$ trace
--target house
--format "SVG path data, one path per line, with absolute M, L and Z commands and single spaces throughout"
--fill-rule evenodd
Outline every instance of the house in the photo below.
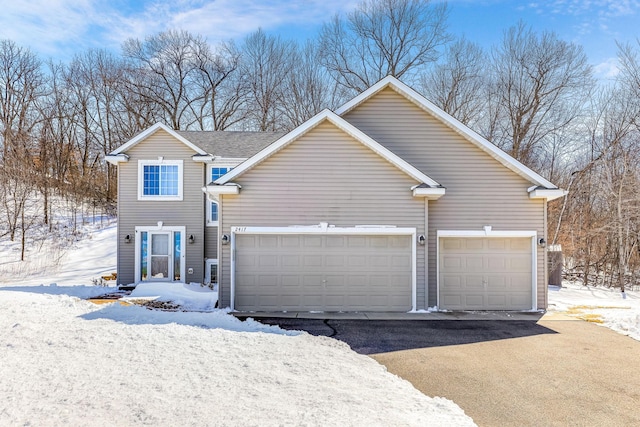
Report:
M 547 308 L 546 257 L 547 202 L 567 193 L 526 167 L 447 114 L 397 79 L 388 76 L 334 112 L 325 110 L 287 134 L 232 132 L 178 132 L 158 123 L 121 146 L 106 158 L 118 167 L 118 282 L 124 284 L 161 280 L 184 282 L 213 282 L 219 285 L 220 306 L 240 311 L 329 311 L 409 312 L 434 307 L 443 310 L 538 310 Z

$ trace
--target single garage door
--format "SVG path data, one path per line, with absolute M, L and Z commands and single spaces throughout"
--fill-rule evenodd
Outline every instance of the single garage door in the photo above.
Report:
M 237 234 L 235 238 L 235 309 L 242 311 L 358 311 L 406 312 L 412 309 L 412 235 L 361 235 L 287 234 Z
M 439 276 L 440 308 L 455 310 L 526 310 L 532 308 L 532 245 L 530 237 L 516 238 L 481 238 L 441 237 L 439 243 Z

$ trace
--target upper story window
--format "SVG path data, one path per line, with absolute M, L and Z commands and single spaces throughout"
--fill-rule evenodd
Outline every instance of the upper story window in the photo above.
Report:
M 160 160 L 140 160 L 138 163 L 138 200 L 183 200 L 183 160 Z
M 224 175 L 232 169 L 232 167 L 221 167 L 213 166 L 215 167 L 211 167 L 211 172 L 210 176 L 211 178 L 211 182 L 212 182 Z
M 218 204 L 212 201 L 208 201 L 207 206 L 207 226 L 219 226 L 219 213 Z M 213 182 L 233 169 L 233 166 L 210 165 L 209 168 L 209 173 L 208 173 L 210 180 L 209 182 Z

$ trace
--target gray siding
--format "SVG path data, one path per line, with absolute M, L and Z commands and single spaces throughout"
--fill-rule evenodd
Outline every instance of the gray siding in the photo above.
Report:
M 218 226 L 209 226 L 205 228 L 205 258 L 210 259 L 214 259 L 218 257 Z M 206 207 L 203 213 L 203 218 L 206 214 Z M 206 200 L 205 203 L 209 203 Z
M 438 182 L 446 188 L 446 194 L 439 200 L 429 202 L 428 263 L 428 306 L 436 306 L 436 230 L 478 230 L 487 225 L 497 230 L 536 230 L 540 236 L 545 236 L 545 201 L 529 199 L 527 190 L 532 184 L 497 161 L 442 123 L 388 87 L 345 115 L 345 119 Z M 545 252 L 538 250 L 538 308 L 546 308 Z
M 220 206 L 223 221 L 220 225 L 224 233 L 229 234 L 231 226 L 273 226 L 312 225 L 326 222 L 332 225 L 346 227 L 358 225 L 394 225 L 400 227 L 415 227 L 418 234 L 424 233 L 425 215 L 425 201 L 412 196 L 410 189 L 417 182 L 333 125 L 326 121 L 268 159 L 234 180 L 242 186 L 241 194 L 232 196 L 225 195 Z M 221 246 L 221 307 L 230 305 L 230 245 Z M 424 301 L 425 283 L 424 247 L 418 246 L 417 279 L 418 299 Z
M 193 233 L 195 240 L 194 244 L 185 243 L 186 259 L 186 269 L 193 268 L 193 274 L 184 273 L 185 282 L 202 282 L 204 277 L 204 194 L 202 190 L 205 166 L 192 160 L 195 152 L 164 131 L 160 130 L 127 151 L 129 162 L 119 164 L 118 173 L 119 190 L 118 195 L 118 284 L 129 284 L 134 282 L 135 266 L 135 245 L 133 241 L 129 244 L 124 244 L 124 238 L 127 234 L 135 236 L 135 226 L 156 226 L 159 220 L 166 226 L 186 226 L 186 237 Z M 138 201 L 138 160 L 156 160 L 160 155 L 166 160 L 183 160 L 183 201 Z

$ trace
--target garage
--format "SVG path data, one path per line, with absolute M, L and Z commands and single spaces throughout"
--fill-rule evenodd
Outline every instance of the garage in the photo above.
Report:
M 532 237 L 507 237 L 503 236 L 481 237 L 450 236 L 439 238 L 439 259 L 438 263 L 439 289 L 439 308 L 451 310 L 529 310 L 533 308 L 533 291 L 535 283 L 534 259 Z
M 233 308 L 240 311 L 266 311 L 270 312 L 299 311 L 353 312 L 358 311 L 387 312 L 407 312 L 415 308 L 415 229 L 391 229 L 371 230 L 356 228 L 341 229 L 335 228 L 313 228 L 304 234 L 296 230 L 280 229 L 260 229 L 261 233 L 252 232 L 250 228 L 241 228 L 235 233 L 232 242 L 235 256 L 232 269 L 232 290 Z

